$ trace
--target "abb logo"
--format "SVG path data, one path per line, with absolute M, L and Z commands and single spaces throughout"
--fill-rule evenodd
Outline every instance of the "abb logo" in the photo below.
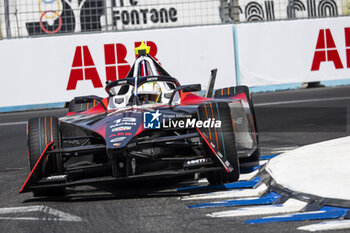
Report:
M 311 69 L 311 71 L 318 71 L 322 62 L 333 62 L 334 65 L 336 69 L 342 69 L 344 68 L 343 64 L 341 60 L 337 49 L 332 35 L 330 29 L 320 29 L 318 37 L 316 47 L 316 51 L 315 51 Z M 346 50 L 347 68 L 350 68 L 350 28 L 345 28 L 345 42 Z
M 95 88 L 99 88 L 103 87 L 102 83 L 89 49 L 88 46 L 77 46 L 75 52 L 72 65 L 67 87 L 67 90 L 75 90 L 79 81 L 90 80 Z M 127 49 L 124 44 L 119 43 L 114 44 L 105 44 L 104 47 L 105 63 L 106 81 L 113 81 L 125 78 L 131 68 L 129 64 L 125 59 L 127 55 Z M 157 45 L 151 41 L 147 41 L 146 44 L 151 48 L 149 54 L 156 59 L 157 51 Z M 142 42 L 135 42 L 134 44 L 135 48 L 140 46 Z

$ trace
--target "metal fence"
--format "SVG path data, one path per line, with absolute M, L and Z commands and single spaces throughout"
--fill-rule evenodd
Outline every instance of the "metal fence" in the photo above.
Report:
M 346 15 L 350 14 L 350 0 L 0 0 L 0 39 L 7 38 L 41 36 L 66 33 L 76 33 L 102 31 L 118 31 L 174 27 L 236 23 L 254 21 L 281 20 L 288 19 L 324 17 Z

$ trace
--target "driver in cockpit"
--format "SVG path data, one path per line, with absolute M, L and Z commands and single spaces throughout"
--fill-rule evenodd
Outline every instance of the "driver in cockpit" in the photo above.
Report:
M 138 88 L 138 98 L 140 102 L 140 104 L 152 104 L 161 103 L 162 95 L 162 90 L 160 86 L 157 82 L 150 82 L 142 85 Z

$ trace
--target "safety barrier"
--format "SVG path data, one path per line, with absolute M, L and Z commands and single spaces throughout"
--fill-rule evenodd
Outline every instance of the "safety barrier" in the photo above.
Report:
M 240 24 L 236 26 L 237 35 L 235 40 L 238 45 L 238 51 L 235 51 L 239 61 L 240 83 L 250 86 L 272 85 L 292 83 L 345 79 L 350 78 L 350 30 L 349 17 L 339 17 L 337 18 L 321 19 L 290 21 L 284 21 L 254 24 Z
M 107 95 L 103 87 L 105 82 L 124 78 L 135 59 L 134 49 L 143 39 L 151 48 L 151 55 L 155 57 L 170 74 L 178 79 L 182 84 L 199 83 L 207 85 L 211 68 L 219 68 L 217 87 L 235 86 L 234 51 L 232 25 L 224 25 L 222 26 L 212 26 L 128 32 L 119 32 L 82 35 L 74 35 L 59 37 L 45 37 L 33 39 L 17 39 L 0 41 L 0 57 L 2 86 L 0 84 L 0 107 L 47 103 L 54 103 L 68 101 L 77 96 L 94 94 L 103 96 Z
M 134 49 L 143 39 L 151 48 L 151 54 L 175 77 L 183 84 L 196 83 L 201 83 L 205 90 L 212 67 L 218 69 L 216 88 L 241 84 L 252 86 L 264 86 L 317 81 L 344 80 L 350 78 L 350 28 L 348 24 L 349 17 L 339 17 L 337 18 L 271 22 L 255 24 L 248 24 L 194 27 L 126 32 L 118 32 L 78 35 L 45 37 L 32 39 L 17 39 L 0 41 L 1 87 L 0 108 L 23 105 L 32 105 L 62 102 L 68 101 L 76 96 L 93 94 L 106 96 L 103 86 L 106 81 L 124 78 L 135 58 Z

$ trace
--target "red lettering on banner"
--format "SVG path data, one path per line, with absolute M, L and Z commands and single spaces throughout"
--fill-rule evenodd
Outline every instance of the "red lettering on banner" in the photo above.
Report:
M 127 50 L 125 46 L 122 44 L 107 44 L 105 45 L 104 46 L 105 57 L 106 73 L 106 80 L 109 81 L 113 81 L 123 79 L 126 77 L 131 67 L 125 59 L 127 54 Z
M 77 46 L 75 52 L 72 66 L 67 87 L 67 90 L 75 90 L 77 85 L 78 81 L 87 80 L 91 80 L 94 87 L 94 88 L 98 88 L 103 87 L 99 76 L 97 70 L 95 66 L 90 52 L 87 46 Z
M 88 46 L 77 46 L 75 51 L 72 65 L 68 83 L 67 90 L 75 90 L 77 86 L 78 81 L 90 80 L 95 88 L 99 88 L 103 87 L 103 86 L 95 65 Z M 106 77 L 106 81 L 113 81 L 123 79 L 126 77 L 131 67 L 126 60 L 127 53 L 127 49 L 124 44 L 119 43 L 114 44 L 105 44 L 104 47 L 105 63 Z M 157 58 L 156 58 L 158 50 L 157 45 L 151 41 L 147 41 L 146 44 L 151 47 L 150 50 L 150 55 L 154 58 L 159 62 Z M 140 42 L 136 42 L 133 44 L 137 47 L 142 43 Z
M 345 31 L 345 40 L 346 52 L 347 64 L 347 68 L 350 68 L 350 28 L 346 28 L 344 29 Z
M 336 69 L 342 69 L 343 67 L 341 60 L 335 45 L 333 37 L 331 33 L 330 29 L 321 29 L 319 32 L 318 38 L 317 40 L 316 49 L 313 60 L 311 71 L 314 71 L 319 70 L 320 66 L 322 62 L 328 62 L 332 61 Z

